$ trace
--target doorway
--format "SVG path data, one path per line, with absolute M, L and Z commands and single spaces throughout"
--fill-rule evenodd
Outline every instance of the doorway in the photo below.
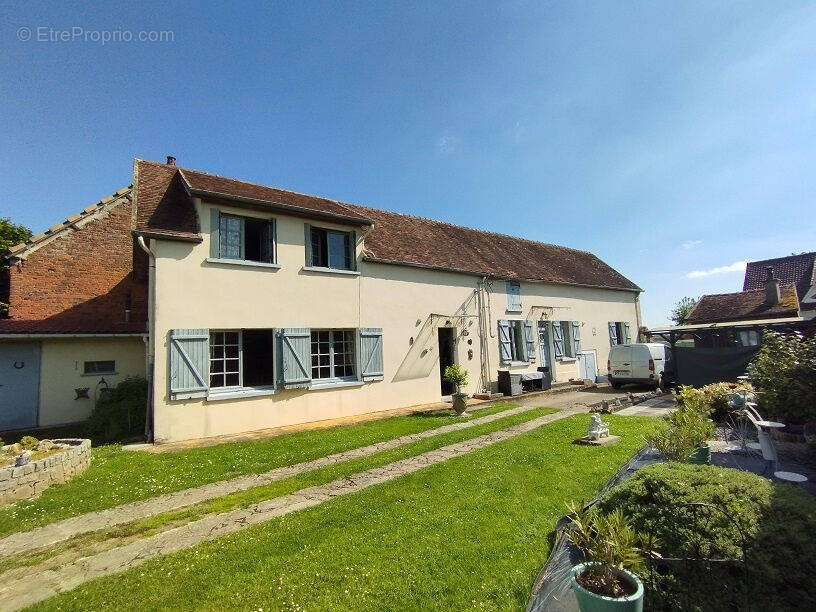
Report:
M 578 359 L 579 373 L 580 377 L 585 380 L 597 381 L 598 373 L 596 356 L 594 351 L 585 351 L 578 354 L 577 359 Z
M 440 376 L 441 386 L 441 396 L 450 396 L 455 390 L 452 384 L 444 379 L 444 372 L 447 367 L 455 363 L 455 336 L 453 328 L 443 327 L 438 329 L 439 357 Z
M 0 431 L 32 428 L 37 426 L 38 414 L 40 371 L 40 344 L 32 342 L 11 342 L 0 344 Z

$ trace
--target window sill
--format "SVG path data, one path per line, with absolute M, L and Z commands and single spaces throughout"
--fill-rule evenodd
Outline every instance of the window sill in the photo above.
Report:
M 509 306 L 506 310 L 507 313 L 521 314 L 523 311 L 522 307 L 517 309 L 513 308 L 509 308 Z
M 362 386 L 365 382 L 357 380 L 351 381 L 336 381 L 314 382 L 309 385 L 308 390 L 314 390 L 350 387 L 355 387 Z
M 278 390 L 273 388 L 262 388 L 238 388 L 227 390 L 211 390 L 207 392 L 206 399 L 209 401 L 214 401 L 254 397 L 269 396 L 278 393 Z
M 281 265 L 276 263 L 260 262 L 246 260 L 215 258 L 209 257 L 205 260 L 208 263 L 230 265 L 250 267 L 265 268 L 280 269 Z
M 305 272 L 320 273 L 339 274 L 344 275 L 359 276 L 361 272 L 354 270 L 348 270 L 324 267 L 309 266 L 305 266 L 300 269 Z
M 577 358 L 571 357 L 559 357 L 558 360 L 559 361 L 563 363 L 577 362 Z

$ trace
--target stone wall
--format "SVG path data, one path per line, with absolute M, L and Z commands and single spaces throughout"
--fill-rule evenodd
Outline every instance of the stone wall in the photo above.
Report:
M 81 473 L 88 467 L 91 459 L 91 441 L 87 439 L 59 439 L 52 441 L 56 444 L 70 445 L 59 453 L 31 462 L 26 465 L 17 467 L 12 466 L 0 468 L 0 507 L 22 500 L 35 497 L 54 484 L 60 484 Z

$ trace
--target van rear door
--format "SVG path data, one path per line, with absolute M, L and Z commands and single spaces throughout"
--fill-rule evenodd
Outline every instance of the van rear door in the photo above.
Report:
M 631 367 L 632 347 L 628 345 L 619 345 L 612 348 L 610 352 L 610 365 L 611 375 L 616 378 L 631 378 Z
M 632 347 L 632 352 L 630 361 L 631 365 L 632 378 L 639 379 L 648 379 L 653 372 L 649 368 L 649 362 L 652 357 L 649 347 L 643 344 L 639 344 Z

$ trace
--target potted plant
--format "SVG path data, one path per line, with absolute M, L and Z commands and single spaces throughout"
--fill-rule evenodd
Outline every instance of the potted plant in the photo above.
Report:
M 454 385 L 455 391 L 452 395 L 453 405 L 453 409 L 457 415 L 462 415 L 465 411 L 467 407 L 467 394 L 461 392 L 461 388 L 467 384 L 468 380 L 468 372 L 462 368 L 457 364 L 446 366 L 444 373 L 444 379 Z
M 599 515 L 594 511 L 585 511 L 572 506 L 570 515 L 571 529 L 568 535 L 569 539 L 583 554 L 586 561 L 573 567 L 571 571 L 571 584 L 580 609 L 584 612 L 614 610 L 642 612 L 644 590 L 642 581 L 634 572 L 643 569 L 643 559 L 639 545 L 645 539 L 631 527 L 619 509 L 608 515 Z

